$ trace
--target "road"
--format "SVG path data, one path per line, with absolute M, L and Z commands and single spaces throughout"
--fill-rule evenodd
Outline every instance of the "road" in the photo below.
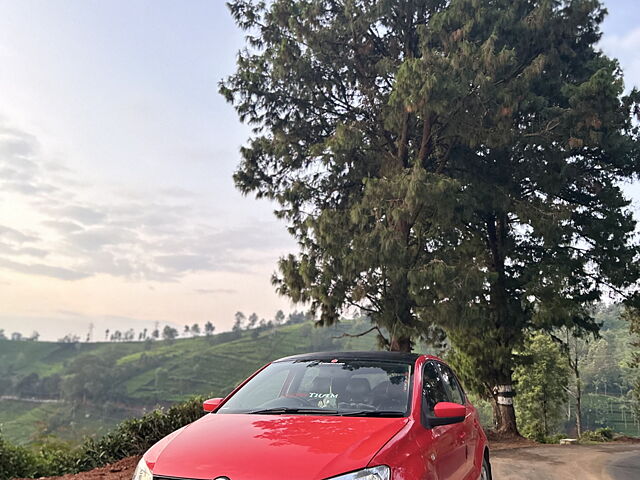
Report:
M 493 480 L 636 480 L 640 479 L 640 444 L 617 444 L 581 445 L 570 445 L 566 446 L 554 445 L 497 450 L 492 453 Z

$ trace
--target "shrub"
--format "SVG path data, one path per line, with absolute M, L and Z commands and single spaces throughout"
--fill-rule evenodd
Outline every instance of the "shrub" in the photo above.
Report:
M 190 400 L 173 406 L 167 409 L 157 409 L 139 418 L 126 420 L 118 425 L 115 429 L 98 439 L 87 438 L 78 449 L 71 450 L 67 444 L 55 441 L 47 441 L 33 450 L 11 444 L 0 437 L 0 480 L 5 480 L 17 477 L 29 478 L 59 475 L 89 470 L 130 456 L 142 454 L 155 443 L 172 432 L 198 419 L 203 415 L 202 404 L 203 398 L 196 397 Z
M 73 471 L 82 471 L 98 467 L 129 456 L 142 454 L 155 443 L 170 433 L 198 419 L 203 415 L 202 404 L 203 398 L 197 397 L 187 401 L 173 406 L 167 409 L 157 409 L 139 418 L 127 420 L 121 423 L 113 430 L 98 440 L 88 439 L 83 443 L 78 451 L 74 453 L 75 460 L 71 467 Z
M 36 461 L 34 455 L 27 449 L 23 447 L 13 445 L 0 436 L 0 480 L 6 480 L 11 478 L 20 477 L 34 476 L 38 473 L 36 465 Z
M 614 439 L 614 430 L 608 427 L 603 428 L 599 428 L 594 431 L 587 431 L 583 432 L 581 438 L 580 436 L 580 441 L 595 442 L 608 442 Z
M 565 438 L 567 436 L 566 435 L 562 433 L 558 433 L 558 434 L 551 435 L 545 436 L 545 437 L 541 439 L 541 443 L 548 444 L 559 444 L 561 439 Z

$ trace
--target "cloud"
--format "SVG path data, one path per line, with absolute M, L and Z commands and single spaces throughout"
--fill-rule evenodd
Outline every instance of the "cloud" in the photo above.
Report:
M 0 267 L 9 270 L 25 274 L 39 275 L 64 280 L 77 280 L 88 277 L 89 275 L 85 273 L 71 270 L 66 268 L 36 263 L 37 264 L 29 264 L 21 263 L 2 258 L 0 258 Z
M 40 144 L 35 136 L 26 132 L 0 124 L 0 184 L 4 191 L 11 191 L 28 195 L 53 192 L 56 188 L 45 182 L 39 177 L 40 169 L 37 159 L 41 153 Z
M 24 256 L 39 257 L 46 257 L 49 251 L 33 246 L 34 243 L 37 244 L 41 241 L 37 236 L 31 234 L 27 234 L 23 232 L 0 224 L 0 255 Z
M 39 150 L 39 144 L 35 136 L 20 130 L 4 126 L 0 126 L 0 156 L 15 159 L 26 159 L 23 161 L 28 162 L 26 158 L 31 157 L 37 154 Z
M 216 288 L 212 289 L 204 288 L 198 288 L 200 289 L 195 289 L 194 292 L 203 295 L 225 294 L 232 294 L 237 293 L 237 291 L 233 289 Z
M 38 240 L 36 236 L 26 234 L 22 232 L 7 226 L 0 225 L 0 239 L 7 239 L 13 242 L 20 243 L 33 242 Z
M 106 213 L 95 207 L 76 205 L 66 205 L 53 209 L 54 213 L 65 219 L 77 222 L 84 225 L 93 225 L 98 224 L 104 221 L 106 217 Z
M 157 264 L 171 271 L 183 272 L 209 270 L 211 269 L 211 259 L 203 255 L 186 254 L 182 255 L 165 255 L 154 257 Z
M 32 220 L 29 230 L 10 222 L 16 217 L 0 218 L 0 269 L 70 281 L 103 274 L 135 280 L 174 282 L 192 272 L 247 272 L 262 262 L 273 262 L 274 258 L 290 240 L 284 228 L 276 226 L 275 222 L 254 222 L 222 228 L 214 225 L 216 216 L 197 194 L 180 188 L 166 187 L 148 191 L 86 184 L 78 180 L 78 175 L 58 161 L 49 160 L 36 136 L 2 124 L 0 119 L 0 198 L 15 205 Z M 222 289 L 214 293 L 231 293 Z M 47 257 L 47 263 L 38 260 Z
M 76 248 L 84 251 L 93 252 L 99 249 L 107 246 L 132 244 L 136 242 L 136 232 L 122 228 L 107 226 L 103 227 L 103 226 L 71 232 L 67 237 L 70 244 Z
M 67 234 L 83 230 L 83 227 L 79 224 L 72 221 L 66 221 L 51 220 L 47 221 L 43 221 L 43 225 L 47 226 L 56 231 L 62 234 Z

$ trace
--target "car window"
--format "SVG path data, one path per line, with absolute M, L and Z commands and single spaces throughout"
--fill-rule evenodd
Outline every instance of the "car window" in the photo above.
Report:
M 443 383 L 440 377 L 440 373 L 437 365 L 433 362 L 427 362 L 423 368 L 423 408 L 429 416 L 434 416 L 434 408 L 436 403 L 450 401 Z
M 457 379 L 449 367 L 443 364 L 439 364 L 441 375 L 446 392 L 450 402 L 459 404 L 464 405 L 465 401 L 463 392 L 461 387 Z
M 289 375 L 288 371 L 284 369 L 274 371 L 269 377 L 258 375 L 241 390 L 245 390 L 245 395 L 236 398 L 237 408 L 250 408 L 255 404 L 262 404 L 273 400 L 279 397 Z
M 406 416 L 410 410 L 413 363 L 357 359 L 330 359 L 313 361 L 283 361 L 273 363 L 259 373 L 229 399 L 224 404 L 217 413 L 250 413 L 268 409 L 309 410 L 326 410 L 326 414 L 346 414 L 355 413 L 362 415 L 378 413 L 382 416 Z

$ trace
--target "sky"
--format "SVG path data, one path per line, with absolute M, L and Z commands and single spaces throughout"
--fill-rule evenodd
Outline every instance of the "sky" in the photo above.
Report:
M 279 256 L 295 250 L 295 244 L 267 201 L 242 196 L 234 187 L 231 176 L 239 161 L 239 149 L 250 133 L 217 91 L 217 82 L 233 72 L 236 53 L 243 45 L 243 35 L 235 26 L 222 0 L 194 1 L 0 0 L 0 241 L 0 329 L 29 335 L 36 329 L 44 340 L 55 340 L 70 332 L 85 336 L 93 323 L 95 341 L 104 338 L 105 329 L 153 329 L 155 324 L 180 326 L 211 321 L 222 331 L 230 328 L 237 310 L 271 319 L 278 309 L 289 311 L 295 308 L 287 299 L 277 296 L 269 280 Z M 636 0 L 607 0 L 610 14 L 604 25 L 603 51 L 621 61 L 628 87 L 640 85 L 640 6 Z M 631 184 L 626 187 L 639 213 L 640 186 Z

